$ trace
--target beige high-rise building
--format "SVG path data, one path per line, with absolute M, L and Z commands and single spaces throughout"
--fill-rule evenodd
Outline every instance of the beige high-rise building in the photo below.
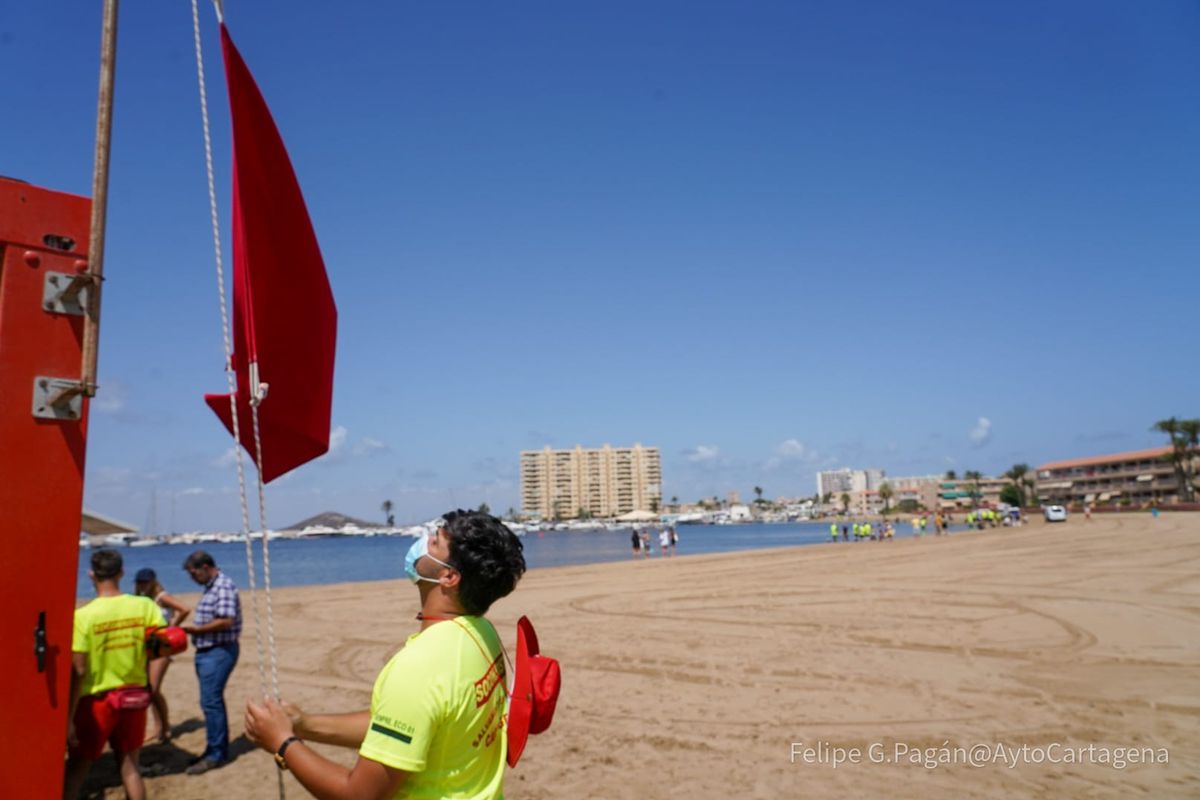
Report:
M 614 448 L 607 444 L 600 448 L 584 448 L 578 444 L 574 449 L 554 450 L 547 446 L 540 450 L 522 451 L 520 455 L 522 511 L 525 515 L 544 518 L 573 519 L 585 514 L 594 517 L 612 517 L 637 510 L 654 512 L 660 510 L 662 498 L 661 458 L 659 448 L 637 445 L 627 448 Z

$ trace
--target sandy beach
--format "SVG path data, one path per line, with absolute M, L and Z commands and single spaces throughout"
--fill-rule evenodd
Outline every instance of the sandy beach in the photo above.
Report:
M 563 662 L 564 687 L 552 730 L 531 740 L 521 764 L 507 777 L 506 796 L 513 800 L 551 798 L 810 797 L 814 798 L 1193 797 L 1200 795 L 1200 514 L 1129 514 L 948 536 L 687 557 L 685 530 L 679 558 L 533 571 L 490 615 L 512 651 L 517 616 L 527 614 L 536 622 L 544 651 Z M 365 708 L 376 671 L 416 627 L 417 594 L 405 581 L 275 590 L 274 609 L 282 694 L 311 711 Z M 276 770 L 269 756 L 239 739 L 232 764 L 197 778 L 181 774 L 188 755 L 202 751 L 204 735 L 189 653 L 177 658 L 165 682 L 179 736 L 171 746 L 147 746 L 142 761 L 166 771 L 147 780 L 151 797 L 240 799 L 276 796 Z M 249 595 L 242 595 L 248 625 L 229 692 L 233 735 L 241 736 L 244 698 L 259 693 L 260 680 Z M 123 797 L 108 753 L 89 780 L 90 796 Z M 1061 763 L 1112 759 L 1118 747 L 1167 753 L 1168 763 Z M 998 743 L 1014 749 L 1016 766 L 991 754 L 983 767 L 960 762 Z M 287 774 L 288 797 L 308 796 Z M 861 763 L 828 763 L 858 750 Z M 327 750 L 349 764 L 353 753 Z

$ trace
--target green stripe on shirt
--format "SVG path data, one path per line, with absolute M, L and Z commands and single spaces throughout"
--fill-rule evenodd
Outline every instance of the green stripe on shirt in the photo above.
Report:
M 412 742 L 412 737 L 397 731 L 385 727 L 377 723 L 372 723 L 370 729 L 375 732 L 397 739 L 403 743 L 408 744 Z

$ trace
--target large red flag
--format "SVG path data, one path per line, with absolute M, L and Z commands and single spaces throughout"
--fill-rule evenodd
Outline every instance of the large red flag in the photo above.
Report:
M 264 481 L 271 480 L 327 452 L 329 445 L 337 313 L 319 248 L 289 157 L 256 83 L 222 23 L 221 34 L 232 120 L 234 160 L 232 245 L 233 249 L 233 363 L 236 373 L 240 440 L 253 461 L 256 453 L 249 401 L 257 381 L 267 386 L 267 393 L 259 408 Z M 232 433 L 230 395 L 207 395 L 205 400 Z

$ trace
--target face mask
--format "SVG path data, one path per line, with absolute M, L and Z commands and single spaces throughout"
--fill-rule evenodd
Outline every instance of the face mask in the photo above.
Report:
M 420 558 L 425 557 L 446 568 L 453 569 L 452 566 L 430 555 L 428 551 L 428 535 L 423 535 L 415 540 L 407 552 L 405 562 L 405 573 L 414 584 L 422 580 L 440 584 L 440 579 L 426 577 L 419 574 L 416 569 L 416 563 Z

